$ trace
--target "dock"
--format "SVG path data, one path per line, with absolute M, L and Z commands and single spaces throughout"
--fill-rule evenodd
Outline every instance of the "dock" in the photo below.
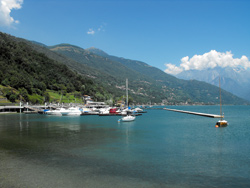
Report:
M 15 112 L 28 114 L 32 114 L 41 112 L 42 110 L 46 108 L 46 106 L 42 105 L 27 105 L 17 106 L 13 105 L 9 105 L 7 106 L 0 106 L 0 113 L 11 112 Z
M 174 109 L 164 108 L 164 110 L 172 111 L 181 113 L 185 113 L 195 115 L 208 117 L 213 118 L 223 118 L 224 116 L 213 114 L 209 114 L 197 112 L 187 111 L 180 110 Z

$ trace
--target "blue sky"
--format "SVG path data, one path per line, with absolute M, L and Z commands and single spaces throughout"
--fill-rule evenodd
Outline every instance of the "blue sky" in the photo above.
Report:
M 230 65 L 243 63 L 244 67 L 248 67 L 250 56 L 250 1 L 246 0 L 125 0 L 44 0 L 40 1 L 32 0 L 0 0 L 0 31 L 19 37 L 40 42 L 49 45 L 54 45 L 62 43 L 67 43 L 84 48 L 95 47 L 101 49 L 109 54 L 130 59 L 143 61 L 148 64 L 164 70 L 168 68 L 168 72 L 194 68 L 198 69 L 211 62 L 208 60 L 216 62 L 210 66 L 218 65 L 223 66 L 225 63 Z

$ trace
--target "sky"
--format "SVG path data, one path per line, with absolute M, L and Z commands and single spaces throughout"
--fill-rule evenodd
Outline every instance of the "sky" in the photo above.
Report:
M 175 75 L 186 70 L 212 68 L 219 66 L 223 67 L 228 66 L 240 66 L 246 69 L 250 67 L 250 0 L 44 0 L 40 1 L 36 0 L 0 0 L 0 31 L 14 36 L 36 41 L 49 46 L 66 43 L 78 46 L 85 49 L 92 47 L 98 48 L 111 55 L 144 62 L 152 66 L 159 68 L 167 73 Z

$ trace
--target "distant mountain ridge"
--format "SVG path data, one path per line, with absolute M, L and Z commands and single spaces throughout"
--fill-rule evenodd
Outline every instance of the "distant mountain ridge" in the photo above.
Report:
M 53 51 L 61 54 L 83 65 L 93 68 L 98 69 L 99 75 L 95 79 L 100 82 L 104 83 L 111 91 L 115 91 L 121 94 L 119 95 L 124 95 L 124 86 L 126 78 L 130 79 L 129 80 L 129 87 L 131 95 L 135 98 L 141 100 L 150 101 L 150 99 L 159 103 L 163 99 L 166 92 L 162 89 L 162 85 L 158 84 L 155 80 L 140 73 L 132 69 L 117 61 L 111 60 L 113 59 L 108 58 L 106 53 L 100 51 L 104 57 L 78 47 L 62 44 L 58 45 L 49 47 L 49 49 Z M 157 93 L 157 95 L 154 94 Z
M 85 49 L 88 51 L 96 54 L 110 59 L 116 62 L 122 63 L 125 66 L 140 73 L 153 79 L 162 84 L 163 83 L 170 84 L 172 88 L 173 87 L 176 87 L 172 84 L 175 83 L 177 81 L 178 83 L 178 78 L 177 80 L 174 76 L 167 74 L 161 70 L 155 67 L 149 65 L 143 62 L 139 61 L 131 60 L 120 57 L 113 56 L 109 55 L 103 51 L 99 49 L 95 48 L 91 47 L 93 48 Z
M 228 91 L 236 95 L 249 101 L 250 101 L 250 71 L 242 68 L 237 68 L 225 67 L 227 68 L 215 67 L 217 68 L 202 70 L 194 70 L 184 71 L 175 76 L 179 78 L 187 80 L 193 80 L 193 79 L 206 82 L 214 85 L 218 86 L 219 82 L 219 77 L 221 77 L 221 87 L 227 91 Z
M 100 55 L 121 63 L 126 66 L 141 73 L 142 74 L 152 78 L 157 81 L 157 82 L 162 84 L 167 87 L 171 87 L 173 89 L 177 91 L 180 88 L 184 89 L 180 92 L 183 92 L 188 93 L 189 97 L 196 95 L 191 92 L 194 91 L 197 95 L 197 90 L 202 89 L 206 90 L 206 88 L 210 88 L 210 86 L 205 84 L 205 83 L 200 82 L 196 82 L 195 80 L 187 82 L 179 79 L 175 79 L 177 78 L 168 74 L 155 67 L 153 67 L 143 62 L 131 60 L 114 56 L 109 55 L 101 50 L 91 47 L 93 48 L 85 49 L 87 50 L 98 55 Z M 202 96 L 202 94 L 198 92 L 199 97 L 202 98 Z M 205 96 L 203 96 L 204 97 L 206 97 L 207 93 L 205 92 L 204 91 Z M 213 79 L 214 81 L 218 83 L 217 80 Z M 194 84 L 193 86 L 191 85 Z M 198 87 L 196 86 L 199 85 Z

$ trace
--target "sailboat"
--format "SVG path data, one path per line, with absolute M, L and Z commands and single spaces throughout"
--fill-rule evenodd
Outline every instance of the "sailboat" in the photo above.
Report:
M 134 121 L 136 117 L 130 114 L 129 115 L 129 111 L 127 111 L 127 115 L 118 120 L 118 122 L 123 121 L 123 122 L 127 122 Z M 128 79 L 126 79 L 126 107 L 129 108 L 128 105 Z
M 229 123 L 225 120 L 223 120 L 224 116 L 224 114 L 222 114 L 222 108 L 221 93 L 221 88 L 220 77 L 219 79 L 219 83 L 220 97 L 220 115 L 221 119 L 216 123 L 215 127 L 226 127 L 228 124 Z
M 132 115 L 128 115 L 130 114 L 127 115 L 121 118 L 121 121 L 125 122 L 129 122 L 134 121 L 136 117 Z

